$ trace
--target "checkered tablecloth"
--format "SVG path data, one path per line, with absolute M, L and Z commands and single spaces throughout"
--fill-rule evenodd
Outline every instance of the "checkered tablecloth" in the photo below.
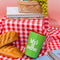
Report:
M 44 43 L 40 52 L 39 53 L 38 57 L 48 53 L 53 50 L 59 49 L 60 47 L 60 36 L 59 38 L 60 33 L 59 35 L 60 29 L 59 28 L 51 27 L 49 27 L 48 17 L 47 19 L 47 17 L 42 20 L 43 19 L 35 19 L 37 18 L 33 19 L 25 19 L 21 20 L 23 19 L 16 20 L 18 19 L 14 20 L 16 19 L 12 20 L 14 19 L 10 20 L 9 20 L 4 17 L 4 19 L 3 17 L 0 21 L 0 34 L 10 31 L 14 30 L 15 31 L 18 33 L 19 37 L 19 39 L 9 45 L 12 45 L 17 47 L 24 53 L 26 44 L 28 39 L 29 33 L 31 31 L 35 32 L 39 34 L 47 36 L 46 37 L 46 39 Z M 24 55 L 20 58 L 16 59 L 14 59 L 0 55 L 0 59 L 3 60 L 29 60 L 33 59 L 29 57 L 25 55 Z

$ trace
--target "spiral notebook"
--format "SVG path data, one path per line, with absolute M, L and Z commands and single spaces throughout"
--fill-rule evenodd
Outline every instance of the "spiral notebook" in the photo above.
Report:
M 42 56 L 36 59 L 32 59 L 35 60 L 53 60 L 52 56 L 51 58 L 48 54 L 43 56 Z
M 7 7 L 7 18 L 13 17 L 11 18 L 18 17 L 38 17 L 41 18 L 39 17 L 43 18 L 45 16 L 41 13 L 19 13 L 18 11 L 18 7 Z
M 53 60 L 60 60 L 60 49 L 56 50 L 51 51 L 49 55 L 53 58 L 55 59 Z

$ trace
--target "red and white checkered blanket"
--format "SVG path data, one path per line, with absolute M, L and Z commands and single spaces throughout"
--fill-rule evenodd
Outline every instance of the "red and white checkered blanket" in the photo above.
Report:
M 33 19 L 31 19 L 25 20 L 27 19 L 21 20 L 22 19 L 16 20 L 9 20 L 4 17 L 4 19 L 3 17 L 0 21 L 0 34 L 10 31 L 14 30 L 15 31 L 18 33 L 19 37 L 19 39 L 9 45 L 12 45 L 17 47 L 24 53 L 26 44 L 28 39 L 29 33 L 31 31 L 41 34 L 46 36 L 46 39 L 39 54 L 38 57 L 48 53 L 53 50 L 59 49 L 60 47 L 60 35 L 59 37 L 60 33 L 59 34 L 60 30 L 59 28 L 51 27 L 49 27 L 48 18 L 47 17 L 42 20 L 40 19 L 35 19 L 37 18 Z M 29 57 L 25 55 L 24 55 L 20 58 L 16 59 L 14 59 L 0 55 L 0 60 L 29 60 L 33 59 Z

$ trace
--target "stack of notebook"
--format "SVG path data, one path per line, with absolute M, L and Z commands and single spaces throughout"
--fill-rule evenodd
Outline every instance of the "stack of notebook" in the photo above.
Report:
M 7 18 L 17 18 L 26 17 L 30 18 L 34 17 L 43 18 L 44 17 L 42 13 L 19 13 L 18 11 L 18 7 L 7 7 Z
M 51 51 L 49 55 L 45 55 L 40 57 L 36 59 L 32 59 L 35 60 L 60 60 L 60 48 L 59 50 L 55 50 Z

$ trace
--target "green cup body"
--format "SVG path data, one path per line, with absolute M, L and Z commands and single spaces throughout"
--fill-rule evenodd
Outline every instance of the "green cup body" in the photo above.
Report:
M 38 55 L 41 49 L 43 44 L 46 37 L 42 35 L 35 33 L 31 31 L 30 32 L 29 36 L 25 50 L 25 55 L 26 55 L 33 58 L 37 58 Z

